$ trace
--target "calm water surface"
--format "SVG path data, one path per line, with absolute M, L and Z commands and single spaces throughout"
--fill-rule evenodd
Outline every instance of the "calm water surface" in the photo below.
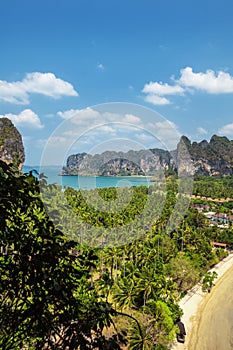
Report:
M 138 186 L 142 185 L 149 186 L 150 184 L 150 177 L 135 177 L 131 176 L 125 177 L 114 177 L 96 176 L 98 177 L 92 176 L 59 176 L 61 168 L 54 166 L 43 167 L 43 170 L 38 166 L 24 166 L 23 172 L 26 173 L 32 170 L 35 170 L 40 173 L 44 173 L 47 177 L 47 181 L 49 184 L 56 183 L 60 185 L 64 188 L 67 187 L 71 187 L 75 189 L 80 189 L 78 188 L 85 189 L 104 188 L 113 187 L 125 187 Z

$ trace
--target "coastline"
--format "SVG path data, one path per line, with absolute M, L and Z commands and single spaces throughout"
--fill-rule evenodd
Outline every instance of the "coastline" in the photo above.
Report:
M 183 310 L 183 315 L 181 319 L 185 326 L 186 332 L 186 339 L 184 344 L 175 341 L 171 348 L 173 350 L 190 350 L 190 344 L 191 340 L 192 330 L 197 327 L 198 320 L 200 319 L 200 307 L 206 300 L 210 294 L 202 291 L 202 284 L 199 282 L 187 293 L 185 297 L 180 300 L 179 305 Z M 211 269 L 208 271 L 212 272 L 215 271 L 218 275 L 214 282 L 217 284 L 213 288 L 217 287 L 217 285 L 221 278 L 233 267 L 233 253 L 231 253 Z
M 59 173 L 58 176 L 67 176 L 90 177 L 99 177 L 108 178 L 106 177 L 115 178 L 147 178 L 153 178 L 153 175 L 107 175 L 89 174 L 65 174 Z

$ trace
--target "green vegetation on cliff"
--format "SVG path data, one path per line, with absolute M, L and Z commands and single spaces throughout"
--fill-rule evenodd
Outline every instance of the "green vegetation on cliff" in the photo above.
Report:
M 20 169 L 22 168 L 25 159 L 24 148 L 22 140 L 22 138 L 19 132 L 10 120 L 6 118 L 0 118 L 0 159 L 6 162 L 7 164 L 12 163 Z

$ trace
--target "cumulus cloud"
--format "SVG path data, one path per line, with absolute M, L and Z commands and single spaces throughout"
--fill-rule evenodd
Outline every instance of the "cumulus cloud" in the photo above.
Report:
M 227 124 L 222 127 L 218 130 L 219 133 L 223 135 L 228 135 L 233 136 L 233 123 L 228 123 L 230 124 Z
M 213 70 L 208 70 L 204 73 L 200 72 L 195 74 L 190 66 L 180 70 L 181 76 L 177 82 L 182 85 L 182 86 L 204 91 L 208 93 L 213 94 L 233 93 L 233 78 L 230 74 L 223 71 L 214 72 Z
M 179 85 L 170 85 L 166 83 L 158 82 L 148 82 L 150 83 L 144 85 L 144 87 L 142 91 L 143 93 L 147 94 L 145 100 L 155 105 L 166 105 L 172 103 L 164 96 L 169 95 L 181 95 L 183 94 L 185 90 Z
M 155 123 L 156 128 L 158 132 L 158 136 L 159 135 L 166 137 L 170 136 L 174 134 L 175 134 L 179 135 L 176 124 L 168 120 L 163 120 L 165 121 L 160 121 Z
M 132 114 L 125 114 L 124 121 L 128 123 L 135 123 L 137 124 L 141 122 L 141 119 L 138 117 Z
M 71 84 L 63 80 L 58 78 L 52 73 L 46 73 L 35 72 L 31 73 L 28 73 L 22 81 L 9 82 L 0 80 L 0 100 L 11 103 L 24 105 L 29 103 L 29 98 L 30 94 L 39 94 L 43 95 L 48 96 L 55 99 L 61 98 L 63 96 L 78 96 L 77 92 Z
M 210 69 L 206 70 L 206 72 L 202 72 L 194 73 L 192 67 L 186 67 L 180 70 L 180 77 L 176 81 L 172 75 L 169 80 L 173 81 L 173 85 L 167 83 L 159 82 L 150 82 L 144 85 L 142 92 L 147 95 L 144 100 L 155 105 L 166 105 L 171 103 L 170 99 L 167 98 L 167 96 L 175 96 L 179 95 L 184 96 L 188 93 L 191 92 L 199 91 L 211 94 L 226 94 L 233 93 L 233 78 L 230 74 L 220 70 L 216 72 Z
M 100 113 L 97 111 L 91 108 L 88 108 L 80 110 L 76 109 L 72 109 L 64 111 L 60 111 L 56 114 L 63 119 L 67 120 L 70 119 L 71 123 L 78 125 L 83 125 L 85 126 L 86 124 L 91 125 L 90 123 L 94 120 L 99 120 L 99 122 L 102 122 L 103 120 Z
M 125 123 L 123 122 L 134 124 L 140 124 L 141 120 L 139 117 L 132 114 L 127 114 L 127 113 L 123 115 L 117 113 L 113 113 L 107 112 L 101 113 L 98 111 L 94 109 L 90 108 L 80 110 L 76 109 L 72 109 L 64 111 L 60 111 L 56 114 L 63 119 L 66 120 L 70 119 L 71 123 L 82 126 L 88 125 L 91 127 L 93 122 L 98 122 L 101 126 L 101 124 L 116 123 Z
M 25 127 L 33 129 L 40 129 L 44 127 L 41 123 L 40 119 L 36 113 L 35 113 L 30 109 L 26 109 L 19 113 L 18 115 L 9 113 L 10 114 L 0 115 L 0 118 L 4 118 L 4 117 L 9 119 L 17 126 Z
M 155 105 L 167 105 L 171 103 L 167 98 L 159 96 L 152 94 L 150 94 L 145 97 L 145 101 L 151 103 Z
M 64 120 L 64 129 L 61 135 L 65 136 L 70 143 L 88 139 L 91 137 L 94 142 L 107 137 L 113 137 L 114 143 L 116 138 L 117 137 L 121 137 L 140 140 L 142 142 L 150 142 L 152 145 L 160 142 L 160 148 L 165 144 L 169 147 L 175 147 L 179 139 L 180 135 L 176 125 L 170 121 L 164 120 L 158 122 L 148 123 L 144 121 L 140 114 L 134 113 L 115 113 L 106 111 L 102 112 L 91 108 L 87 108 L 82 110 L 73 109 L 65 111 L 60 111 L 56 114 Z
M 97 131 L 97 135 L 99 132 L 103 132 L 114 135 L 116 134 L 116 132 L 115 128 L 110 125 L 112 124 L 107 125 L 109 124 L 105 124 L 101 125 L 98 127 L 96 133 Z
M 143 89 L 142 92 L 151 94 L 160 95 L 158 96 L 171 95 L 181 94 L 185 91 L 184 90 L 180 85 L 170 85 L 166 83 L 163 84 L 162 82 L 151 82 L 147 84 L 146 84 Z
M 57 115 L 63 119 L 67 120 L 68 119 L 75 116 L 80 110 L 76 109 L 69 109 L 71 110 L 61 111 L 57 112 Z

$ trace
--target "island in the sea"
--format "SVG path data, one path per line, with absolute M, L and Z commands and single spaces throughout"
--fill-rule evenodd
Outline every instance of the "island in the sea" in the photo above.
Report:
M 213 135 L 209 142 L 205 140 L 198 142 L 191 142 L 186 136 L 182 136 L 175 150 L 171 151 L 156 148 L 152 149 L 135 150 L 131 150 L 127 152 L 106 151 L 100 154 L 91 155 L 86 153 L 79 153 L 71 155 L 67 158 L 66 166 L 62 168 L 60 175 L 89 176 L 152 176 L 156 173 L 167 171 L 173 171 L 181 173 L 186 173 L 196 175 L 219 176 L 233 175 L 233 141 L 224 136 Z
M 66 167 L 62 167 L 61 175 L 101 176 L 144 176 L 153 175 L 154 171 L 160 170 L 163 168 L 174 168 L 175 165 L 172 157 L 169 152 L 161 149 L 154 149 L 150 150 L 141 150 L 137 151 L 131 150 L 127 152 L 106 151 L 100 154 L 91 155 L 86 153 L 81 153 L 70 155 L 67 160 Z

